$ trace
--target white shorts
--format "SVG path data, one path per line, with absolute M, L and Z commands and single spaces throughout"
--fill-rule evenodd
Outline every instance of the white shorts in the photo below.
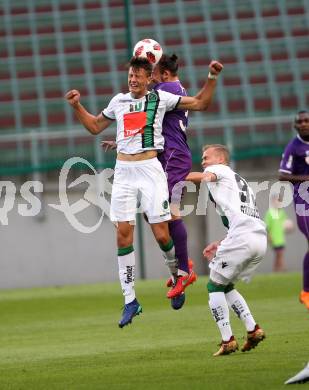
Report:
M 112 191 L 111 202 L 110 219 L 114 222 L 135 221 L 137 211 L 143 212 L 147 215 L 149 223 L 158 223 L 172 219 L 171 218 L 169 203 L 169 198 L 167 180 L 165 174 L 161 165 L 157 158 L 147 159 L 149 160 L 137 161 L 121 161 L 117 160 L 115 168 L 114 179 Z M 137 210 L 138 202 L 141 209 Z
M 226 285 L 234 282 L 240 279 L 247 281 L 251 280 L 252 275 L 260 263 L 266 252 L 267 246 L 267 238 L 266 234 L 261 232 L 262 233 L 251 233 L 228 235 L 221 243 L 218 248 L 216 255 L 209 265 L 210 269 L 210 279 L 217 284 Z

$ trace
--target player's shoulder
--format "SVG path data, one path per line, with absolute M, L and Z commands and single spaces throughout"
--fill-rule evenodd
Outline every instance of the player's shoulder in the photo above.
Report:
M 298 145 L 296 146 L 303 145 L 301 146 L 306 148 L 306 146 L 309 150 L 309 142 L 304 140 L 298 135 L 295 138 L 295 143 L 294 141 L 295 146 Z
M 154 89 L 157 90 L 163 91 L 178 95 L 184 95 L 185 90 L 181 84 L 180 81 L 171 81 L 169 82 L 162 82 L 155 85 Z
M 111 102 L 117 103 L 118 102 L 124 99 L 129 97 L 130 94 L 128 92 L 127 94 L 123 93 L 119 93 L 115 95 L 114 95 L 111 100 Z
M 172 93 L 169 91 L 164 90 L 160 89 L 157 89 L 153 91 L 155 93 L 159 95 L 159 97 L 165 99 L 163 98 L 168 98 Z
M 214 173 L 217 177 L 219 179 L 224 177 L 228 177 L 232 175 L 234 175 L 234 173 L 231 168 L 227 165 L 223 164 L 215 164 L 207 167 L 204 171 L 205 173 L 207 172 Z
M 292 138 L 286 146 L 285 149 L 286 150 L 292 151 L 298 148 L 302 143 L 302 142 L 299 138 L 299 137 L 295 136 L 297 137 Z

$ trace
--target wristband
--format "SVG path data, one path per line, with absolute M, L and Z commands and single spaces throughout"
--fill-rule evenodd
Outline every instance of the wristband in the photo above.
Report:
M 215 80 L 216 80 L 218 76 L 210 73 L 209 71 L 208 75 L 208 79 Z

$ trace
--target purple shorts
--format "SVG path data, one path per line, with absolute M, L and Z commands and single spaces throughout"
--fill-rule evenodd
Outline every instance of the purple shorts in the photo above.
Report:
M 184 180 L 191 170 L 192 166 L 192 157 L 190 151 L 183 151 L 178 149 L 172 148 L 165 148 L 163 152 L 158 155 L 158 158 L 167 176 L 168 187 L 169 193 L 169 198 L 170 202 L 173 194 L 173 203 L 177 203 L 180 202 L 182 195 L 182 186 L 178 187 L 178 186 L 175 187 L 176 184 Z

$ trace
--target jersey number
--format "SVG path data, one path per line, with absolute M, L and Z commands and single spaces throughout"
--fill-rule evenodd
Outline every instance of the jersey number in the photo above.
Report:
M 246 181 L 239 174 L 235 173 L 235 177 L 239 190 L 239 195 L 241 203 L 243 203 L 249 206 L 250 207 L 254 208 L 256 207 L 256 203 L 254 194 L 252 190 L 248 185 Z

